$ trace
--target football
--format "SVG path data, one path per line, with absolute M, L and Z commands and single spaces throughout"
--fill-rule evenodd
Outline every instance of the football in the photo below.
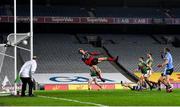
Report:
M 23 43 L 25 45 L 29 44 L 28 43 L 28 41 L 27 40 L 23 40 L 22 44 Z

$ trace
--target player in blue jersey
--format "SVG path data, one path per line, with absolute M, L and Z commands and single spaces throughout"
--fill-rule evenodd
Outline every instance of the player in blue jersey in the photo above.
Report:
M 160 89 L 160 84 L 161 82 L 166 86 L 167 92 L 172 92 L 172 87 L 170 81 L 170 77 L 174 70 L 173 65 L 173 57 L 172 56 L 169 48 L 164 48 L 164 52 L 163 55 L 160 56 L 164 59 L 162 60 L 164 60 L 162 64 L 158 64 L 159 69 L 160 68 L 164 67 L 164 69 L 163 73 L 162 73 L 160 78 L 158 82 L 159 84 L 159 91 Z

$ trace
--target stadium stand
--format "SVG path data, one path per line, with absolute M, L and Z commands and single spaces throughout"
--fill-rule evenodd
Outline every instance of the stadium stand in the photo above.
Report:
M 0 6 L 0 15 L 7 15 L 6 12 L 5 8 Z
M 49 6 L 39 5 L 35 5 L 34 8 L 34 15 L 37 16 L 61 16 L 66 17 L 64 16 L 75 17 L 87 17 L 88 15 L 87 11 L 77 6 Z M 17 8 L 18 14 L 17 12 L 18 16 L 27 16 L 29 15 L 29 11 L 30 11 L 28 6 L 24 5 L 19 5 Z
M 179 18 L 180 16 L 180 8 L 175 8 L 171 9 L 172 14 L 176 17 L 174 18 Z
M 136 18 L 168 18 L 179 17 L 180 10 L 179 8 L 169 9 L 165 9 L 149 7 L 129 7 L 105 6 L 98 6 L 94 8 L 93 7 L 89 9 L 78 6 L 70 6 L 52 5 L 34 5 L 34 15 L 37 16 L 54 16 L 73 17 L 117 17 Z M 17 15 L 20 16 L 28 16 L 30 10 L 28 5 L 18 5 L 17 8 Z M 13 9 L 7 6 L 8 7 L 0 7 L 0 15 L 13 15 Z
M 81 56 L 78 54 L 77 49 L 80 48 L 84 48 L 85 50 L 94 51 L 94 50 L 99 51 L 103 53 L 104 51 L 100 48 L 96 48 L 89 44 L 80 44 L 76 37 L 74 35 L 66 34 L 35 34 L 34 49 L 34 54 L 38 56 L 38 69 L 36 73 L 88 73 L 89 71 L 88 66 L 85 65 L 81 60 Z M 138 58 L 138 57 L 142 56 L 146 57 L 145 53 L 150 52 L 153 54 L 154 62 L 154 71 L 161 71 L 164 69 L 159 69 L 155 66 L 163 61 L 160 57 L 160 52 L 164 47 L 168 47 L 172 50 L 172 54 L 174 58 L 174 65 L 175 71 L 180 71 L 180 65 L 178 62 L 180 59 L 179 52 L 180 54 L 180 48 L 176 48 L 169 44 L 167 45 L 162 44 L 158 44 L 154 39 L 147 35 L 118 35 L 108 34 L 104 35 L 100 34 L 96 34 L 96 35 L 101 37 L 103 41 L 103 45 L 108 51 L 112 56 L 119 56 L 119 63 L 129 71 L 131 71 L 136 68 L 137 68 Z M 99 66 L 102 70 L 102 72 L 107 73 L 119 73 L 118 69 L 108 62 L 103 62 L 99 64 Z M 10 75 L 7 73 L 13 73 L 8 71 L 13 71 L 13 67 L 6 67 L 10 65 L 14 66 L 13 65 L 13 60 L 7 57 L 3 58 L 5 59 L 1 69 L 3 75 Z M 20 51 L 20 59 L 21 57 L 24 63 L 28 58 L 24 55 L 28 55 L 24 52 L 26 51 Z M 12 49 L 7 49 L 6 53 L 12 54 Z M 86 35 L 88 34 L 86 34 L 78 34 L 82 37 Z M 109 40 L 113 41 L 113 43 L 109 42 L 105 42 Z M 126 78 L 123 76 L 122 74 L 122 78 Z M 89 34 L 90 35 L 95 35 L 93 34 Z M 14 78 L 12 77 L 7 77 L 10 78 Z
M 130 8 L 114 7 L 97 7 L 96 10 L 96 16 L 101 17 L 133 17 L 133 18 L 135 17 L 140 18 L 138 17 L 145 18 L 152 18 L 150 17 L 157 18 L 162 18 L 166 16 L 161 11 L 161 10 L 157 8 Z
M 141 56 L 146 57 L 145 54 L 145 53 L 150 52 L 153 54 L 154 62 L 154 71 L 163 71 L 155 66 L 163 61 L 162 60 L 160 57 L 160 51 L 162 51 L 164 47 L 168 47 L 172 50 L 172 54 L 174 58 L 174 65 L 175 71 L 179 71 L 180 69 L 179 64 L 178 62 L 180 58 L 178 54 L 179 52 L 179 48 L 175 48 L 171 45 L 162 45 L 157 43 L 151 38 L 147 36 L 134 36 L 134 38 L 127 35 L 125 36 L 127 37 L 119 35 L 119 38 L 117 35 L 116 38 L 112 37 L 112 35 L 109 35 L 109 38 L 112 38 L 112 39 L 117 41 L 116 44 L 104 44 L 105 48 L 107 48 L 112 55 L 119 55 L 120 57 L 119 63 L 121 64 L 130 71 L 131 71 L 136 68 L 137 68 L 138 58 L 139 57 Z M 107 36 L 106 38 L 108 38 Z
M 85 73 L 89 70 L 87 66 L 81 61 L 81 57 L 78 53 L 78 48 L 83 48 L 86 50 L 92 51 L 97 50 L 101 51 L 100 49 L 92 47 L 91 45 L 87 44 L 78 44 L 78 42 L 74 36 L 73 35 L 61 34 L 51 34 L 51 36 L 47 34 L 37 34 L 35 37 L 35 50 L 34 50 L 36 55 L 39 56 L 39 67 L 37 71 L 39 73 Z M 103 62 L 99 64 L 99 65 L 103 72 L 112 72 L 110 73 L 116 72 L 120 72 L 115 68 L 108 62 Z

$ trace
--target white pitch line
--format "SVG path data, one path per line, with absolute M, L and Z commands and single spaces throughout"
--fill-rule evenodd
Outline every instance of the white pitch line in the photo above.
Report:
M 58 100 L 66 101 L 79 103 L 84 104 L 88 104 L 96 106 L 104 107 L 108 107 L 106 106 L 101 104 L 89 102 L 84 102 L 77 100 L 70 99 L 64 98 L 54 97 L 44 96 L 38 95 L 38 97 L 45 98 L 53 99 Z

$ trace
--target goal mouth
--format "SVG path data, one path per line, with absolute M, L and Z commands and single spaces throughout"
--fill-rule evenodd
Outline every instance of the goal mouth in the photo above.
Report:
M 19 90 L 22 88 L 18 88 L 22 85 L 21 81 L 19 82 L 15 82 L 16 79 L 21 67 L 24 63 L 25 62 L 31 59 L 31 53 L 32 55 L 31 46 L 31 37 L 30 33 L 17 33 L 16 35 L 13 33 L 12 33 L 7 36 L 7 43 L 5 44 L 0 44 L 0 96 L 16 95 L 17 94 L 17 90 Z M 23 41 L 26 40 L 27 44 L 24 44 Z
M 16 93 L 14 89 L 15 87 L 11 85 L 12 86 L 6 86 L 6 87 L 2 89 L 1 87 L 0 92 L 0 96 L 8 96 L 15 95 L 15 93 Z M 21 89 L 21 85 L 19 83 L 17 86 L 17 93 L 20 94 Z
M 8 35 L 7 40 L 8 41 L 7 44 L 10 45 L 16 45 L 23 41 L 24 40 L 25 40 L 30 37 L 30 33 L 17 33 L 16 36 L 16 42 L 15 39 L 15 35 L 16 34 L 12 33 Z

